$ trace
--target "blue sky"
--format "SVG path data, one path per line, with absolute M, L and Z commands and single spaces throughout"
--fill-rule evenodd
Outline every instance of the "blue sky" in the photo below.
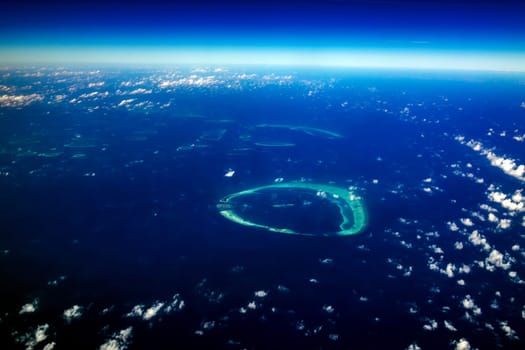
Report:
M 234 2 L 196 0 L 190 4 L 172 1 L 169 5 L 155 0 L 144 2 L 126 1 L 55 2 L 51 4 L 21 0 L 15 4 L 8 5 L 0 21 L 0 62 L 12 64 L 39 63 L 180 63 L 215 64 L 242 63 L 390 67 L 515 70 L 525 71 L 525 2 L 455 1 L 338 1 L 330 0 L 321 2 L 281 1 L 250 2 L 242 6 Z

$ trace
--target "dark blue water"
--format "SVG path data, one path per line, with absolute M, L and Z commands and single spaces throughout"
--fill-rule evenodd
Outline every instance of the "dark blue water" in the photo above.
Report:
M 217 85 L 159 88 L 166 71 L 119 71 L 109 68 L 92 75 L 85 70 L 61 80 L 46 71 L 43 77 L 22 77 L 27 71 L 15 71 L 0 81 L 15 94 L 40 93 L 45 99 L 23 106 L 0 108 L 0 249 L 5 252 L 0 256 L 0 341 L 7 348 L 26 348 L 20 337 L 42 324 L 49 324 L 48 337 L 37 348 L 54 341 L 57 349 L 98 348 L 121 328 L 134 327 L 128 348 L 313 348 L 405 349 L 414 342 L 424 349 L 454 348 L 453 342 L 465 337 L 474 348 L 521 348 L 524 340 L 512 340 L 499 329 L 504 320 L 524 339 L 523 286 L 508 280 L 507 271 L 488 272 L 474 265 L 487 255 L 469 244 L 466 236 L 448 230 L 446 222 L 469 216 L 486 200 L 486 188 L 490 182 L 513 191 L 524 185 L 495 168 L 484 158 L 453 139 L 461 134 L 483 142 L 519 162 L 525 160 L 522 145 L 507 137 L 486 136 L 489 129 L 525 132 L 525 110 L 519 106 L 525 95 L 524 77 L 515 76 L 448 73 L 269 71 L 254 70 L 257 76 L 246 80 L 236 78 L 237 70 L 215 74 Z M 285 181 L 306 181 L 351 187 L 364 198 L 370 222 L 363 234 L 344 238 L 288 236 L 235 224 L 220 216 L 215 206 L 224 195 L 272 183 L 281 177 Z M 271 198 L 265 198 L 267 213 L 252 210 L 246 214 L 273 224 L 285 223 L 317 233 L 332 230 L 337 212 L 317 202 L 309 214 L 301 210 L 271 211 Z M 525 277 L 520 219 L 502 234 L 483 221 L 477 226 L 499 250 L 509 252 L 515 260 L 512 269 Z M 126 316 L 135 305 L 169 300 L 178 292 L 187 305 L 180 312 L 160 313 L 149 321 Z M 451 278 L 428 268 L 429 257 L 434 256 L 432 244 L 445 250 L 444 268 L 447 262 L 472 265 L 472 273 Z M 290 129 L 256 127 L 262 123 L 314 127 L 340 133 L 343 138 L 330 138 Z M 484 312 L 468 321 L 460 302 L 469 293 Z M 486 179 L 483 186 L 454 173 L 454 163 L 467 172 L 467 163 Z M 69 324 L 61 314 L 72 305 L 82 305 L 83 315 Z M 37 299 L 38 307 L 35 313 L 18 314 L 22 305 Z M 288 142 L 295 146 L 265 147 L 256 142 Z M 152 94 L 124 95 L 138 87 L 152 90 Z M 109 92 L 107 97 L 78 97 L 91 91 Z M 433 194 L 423 192 L 425 178 L 432 178 Z M 429 332 L 422 327 L 435 319 L 440 327 Z M 458 331 L 445 330 L 443 319 L 452 322 Z M 132 107 L 117 107 L 122 100 L 133 98 Z M 145 82 L 132 88 L 121 83 L 126 81 Z M 102 87 L 88 87 L 89 82 L 105 81 Z M 453 249 L 458 240 L 465 244 L 465 250 Z M 223 176 L 230 168 L 236 171 L 233 177 Z M 263 298 L 253 294 L 261 290 L 269 294 Z M 67 95 L 63 102 L 56 102 L 56 95 Z M 461 277 L 468 283 L 464 287 L 455 281 Z M 522 246 L 516 252 L 509 249 L 514 243 Z M 186 77 L 191 73 L 183 70 L 175 74 Z M 489 307 L 495 297 L 499 308 Z M 417 312 L 408 311 L 415 304 Z

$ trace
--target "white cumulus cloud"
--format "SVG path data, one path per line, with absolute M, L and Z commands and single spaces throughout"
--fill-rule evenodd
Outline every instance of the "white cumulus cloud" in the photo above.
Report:
M 99 350 L 126 350 L 129 345 L 131 339 L 132 333 L 132 326 L 122 330 L 116 333 L 114 333 L 110 339 L 100 346 Z

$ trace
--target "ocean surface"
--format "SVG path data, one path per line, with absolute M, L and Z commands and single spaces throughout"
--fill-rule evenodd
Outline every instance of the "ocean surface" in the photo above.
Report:
M 269 349 L 522 349 L 525 345 L 525 194 L 521 195 L 525 179 L 525 75 L 506 73 L 419 71 L 348 71 L 261 67 L 184 67 L 124 68 L 110 67 L 63 67 L 7 68 L 0 71 L 0 339 L 1 349 Z M 277 206 L 271 206 L 275 196 L 267 195 L 234 204 L 256 222 L 308 232 L 310 236 L 278 233 L 229 221 L 219 213 L 217 205 L 227 195 L 252 188 L 286 182 L 325 184 L 351 190 L 363 200 L 369 221 L 362 233 L 343 237 L 322 236 L 337 229 L 339 212 L 322 200 L 303 198 L 305 191 L 287 191 Z

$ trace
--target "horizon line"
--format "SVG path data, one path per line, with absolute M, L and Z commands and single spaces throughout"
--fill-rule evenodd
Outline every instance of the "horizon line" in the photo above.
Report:
M 115 64 L 126 65 L 216 65 L 277 66 L 335 68 L 390 69 L 487 71 L 502 72 L 525 72 L 525 52 L 498 52 L 478 50 L 467 50 L 461 51 L 444 48 L 435 49 L 349 48 L 319 48 L 297 47 L 292 48 L 230 47 L 167 47 L 163 48 L 149 47 L 118 47 L 32 46 L 0 47 L 0 65 L 84 65 L 92 64 L 111 65 Z

